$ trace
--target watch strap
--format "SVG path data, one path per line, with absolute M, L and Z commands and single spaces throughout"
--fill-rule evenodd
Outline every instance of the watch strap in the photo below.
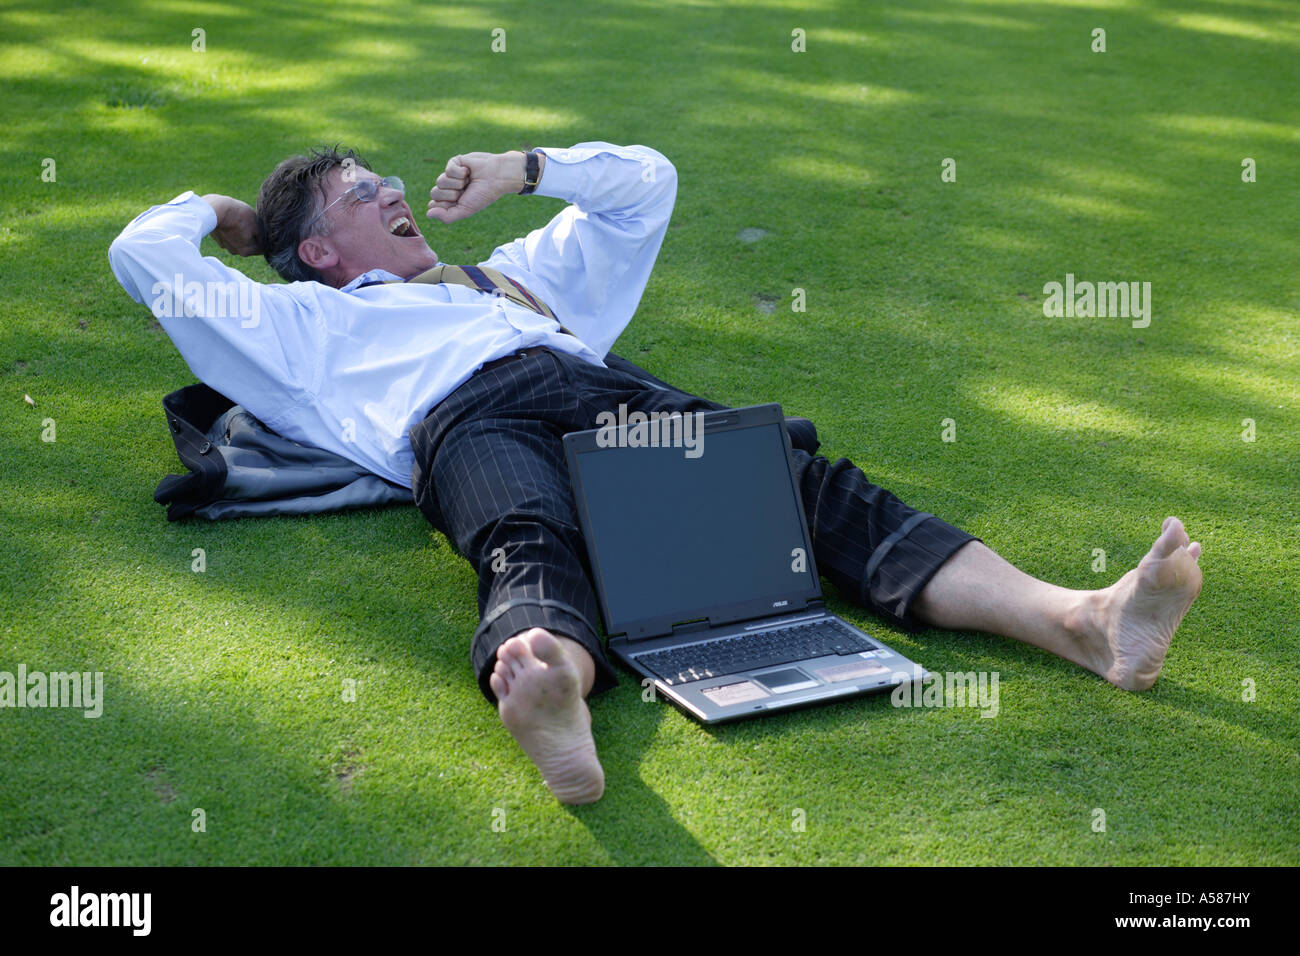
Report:
M 534 150 L 530 150 L 525 153 L 525 184 L 518 194 L 532 194 L 539 182 L 539 162 L 538 153 Z

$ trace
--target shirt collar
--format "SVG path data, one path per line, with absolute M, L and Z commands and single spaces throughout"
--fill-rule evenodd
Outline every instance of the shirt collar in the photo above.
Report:
M 381 282 L 402 281 L 401 277 L 382 269 L 374 269 L 361 274 L 341 288 L 342 293 L 352 292 L 365 285 Z

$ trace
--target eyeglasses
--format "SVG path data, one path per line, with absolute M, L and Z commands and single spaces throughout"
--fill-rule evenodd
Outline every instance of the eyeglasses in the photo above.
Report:
M 376 199 L 381 188 L 393 188 L 403 195 L 405 189 L 403 181 L 397 176 L 375 180 L 368 179 L 359 181 L 348 189 L 333 202 L 323 209 L 305 226 L 305 231 L 309 233 L 313 224 L 331 208 L 350 195 L 354 196 L 356 201 L 369 202 Z

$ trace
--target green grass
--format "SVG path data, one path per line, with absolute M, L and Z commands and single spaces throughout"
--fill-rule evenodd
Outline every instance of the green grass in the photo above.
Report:
M 106 711 L 97 721 L 66 710 L 0 710 L 0 864 L 477 863 L 834 863 L 1293 864 L 1300 863 L 1297 561 L 1300 202 L 1300 6 L 1279 1 L 1163 3 L 887 2 L 327 3 L 8 3 L 0 13 L 4 176 L 0 181 L 0 670 L 103 670 Z M 451 153 L 594 140 L 652 144 L 677 164 L 678 208 L 641 308 L 616 350 L 682 386 L 734 404 L 775 400 L 818 423 L 827 455 L 846 455 L 903 499 L 967 528 L 1027 571 L 1075 589 L 1110 583 L 1144 553 L 1165 514 L 1179 514 L 1204 547 L 1205 584 L 1151 693 L 1128 695 L 1050 655 L 991 636 L 933 631 L 904 635 L 833 595 L 833 607 L 936 671 L 997 670 L 1002 698 L 996 720 L 965 709 L 902 710 L 877 697 L 709 731 L 641 695 L 630 678 L 592 704 L 609 793 L 592 808 L 558 807 L 476 690 L 466 648 L 476 622 L 473 573 L 413 508 L 311 518 L 168 524 L 150 495 L 160 477 L 179 469 L 158 402 L 193 377 L 157 324 L 114 283 L 106 247 L 131 217 L 189 188 L 249 198 L 279 158 L 322 141 L 351 143 L 421 194 Z M 1151 281 L 1154 321 L 1044 318 L 1042 286 L 1070 272 L 1081 279 Z M 474 261 L 558 211 L 557 200 L 509 198 L 466 223 L 424 228 L 443 260 Z M 261 259 L 237 264 L 265 282 L 274 278 Z M 507 53 L 490 53 L 492 28 L 507 29 Z M 1095 26 L 1106 28 L 1108 53 L 1089 52 Z M 1241 182 L 1242 158 L 1257 161 L 1258 183 Z M 807 30 L 807 53 L 790 51 L 792 29 Z M 957 182 L 940 181 L 942 158 L 957 160 Z M 807 312 L 790 311 L 792 289 L 806 290 Z M 207 571 L 190 571 L 193 548 L 206 549 Z M 41 181 L 43 158 L 56 160 L 57 182 Z M 343 680 L 358 681 L 358 701 L 342 701 Z M 207 832 L 191 831 L 193 809 L 206 811 Z M 940 441 L 945 418 L 956 421 L 957 442 Z M 193 29 L 206 30 L 206 52 L 191 51 Z

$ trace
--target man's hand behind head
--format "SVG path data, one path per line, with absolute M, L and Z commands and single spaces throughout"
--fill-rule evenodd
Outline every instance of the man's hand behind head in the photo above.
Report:
M 250 256 L 262 253 L 263 249 L 256 212 L 246 203 L 234 198 L 218 194 L 209 194 L 202 197 L 213 209 L 217 217 L 217 226 L 210 236 L 224 249 L 239 256 Z

